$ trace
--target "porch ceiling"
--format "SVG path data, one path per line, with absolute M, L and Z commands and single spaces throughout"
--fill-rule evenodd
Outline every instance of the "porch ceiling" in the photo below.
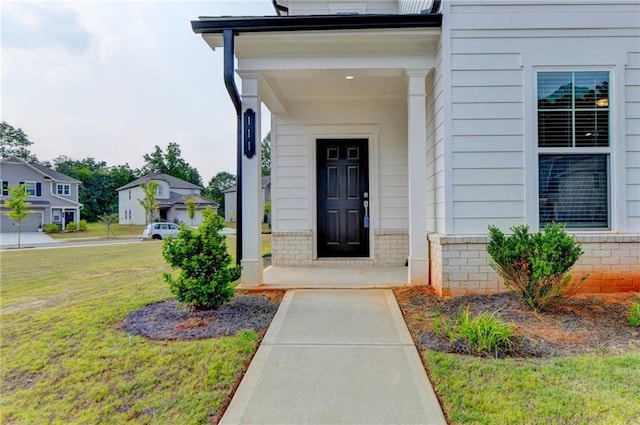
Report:
M 436 44 L 440 37 L 440 28 L 412 28 L 406 29 L 322 31 L 267 33 L 247 33 L 237 35 L 235 43 L 238 62 L 238 74 L 243 78 L 259 74 L 262 100 L 272 112 L 279 113 L 285 112 L 293 105 L 309 102 L 328 101 L 383 101 L 405 99 L 407 91 L 404 69 L 431 68 L 435 65 Z M 219 47 L 223 44 L 216 34 L 207 34 L 203 36 L 212 47 Z
M 262 74 L 264 83 L 269 87 L 263 87 L 265 92 L 271 90 L 280 104 L 285 105 L 316 101 L 381 100 L 406 99 L 406 84 L 403 69 L 394 69 L 375 70 L 359 69 L 310 70 L 290 71 L 266 71 Z M 266 104 L 270 99 L 269 95 L 262 95 Z

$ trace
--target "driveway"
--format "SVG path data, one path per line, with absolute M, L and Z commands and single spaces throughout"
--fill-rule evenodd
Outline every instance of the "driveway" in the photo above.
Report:
M 39 244 L 57 243 L 58 242 L 42 232 L 20 232 L 20 242 L 21 246 L 27 246 Z M 0 233 L 0 247 L 5 248 L 18 246 L 18 232 L 6 232 L 4 233 Z

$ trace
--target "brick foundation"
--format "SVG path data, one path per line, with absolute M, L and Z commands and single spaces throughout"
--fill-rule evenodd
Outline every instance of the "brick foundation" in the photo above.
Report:
M 486 250 L 489 239 L 483 236 L 449 236 L 438 234 L 429 234 L 430 256 L 431 260 L 430 277 L 431 284 L 439 295 L 444 296 L 476 295 L 501 292 L 505 290 L 500 278 L 489 265 L 489 256 Z M 581 244 L 584 254 L 574 267 L 573 273 L 576 280 L 588 273 L 589 277 L 581 284 L 579 292 L 590 293 L 600 293 L 630 291 L 640 291 L 640 235 L 576 235 L 576 241 Z
M 409 237 L 408 230 L 404 229 L 378 229 L 374 231 L 374 265 L 378 266 L 405 265 L 409 254 Z
M 312 231 L 276 231 L 272 232 L 272 264 L 277 265 L 308 266 L 312 264 L 313 260 L 313 238 Z
M 359 258 L 327 259 L 313 260 L 313 234 L 311 230 L 305 231 L 272 231 L 272 264 L 277 265 L 300 266 L 342 266 L 346 267 L 355 266 L 377 266 L 404 265 L 408 258 L 409 244 L 408 229 L 379 229 L 374 231 L 374 239 L 373 243 L 374 253 L 374 258 Z

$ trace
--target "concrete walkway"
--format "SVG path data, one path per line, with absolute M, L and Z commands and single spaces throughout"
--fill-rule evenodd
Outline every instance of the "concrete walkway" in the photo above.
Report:
M 447 424 L 402 316 L 392 291 L 380 289 L 366 290 L 324 290 L 292 290 L 287 292 L 269 329 L 220 424 L 325 424 L 329 425 L 350 424 Z

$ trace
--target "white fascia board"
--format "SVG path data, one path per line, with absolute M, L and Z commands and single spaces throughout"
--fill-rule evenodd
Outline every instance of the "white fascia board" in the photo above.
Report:
M 361 69 L 365 70 L 378 69 L 426 68 L 433 68 L 436 64 L 435 57 L 431 55 L 426 55 L 422 56 L 370 57 L 283 57 L 261 58 L 245 58 L 238 61 L 238 69 L 244 71 L 253 71 L 270 70 L 274 71 L 311 70 L 346 69 Z

